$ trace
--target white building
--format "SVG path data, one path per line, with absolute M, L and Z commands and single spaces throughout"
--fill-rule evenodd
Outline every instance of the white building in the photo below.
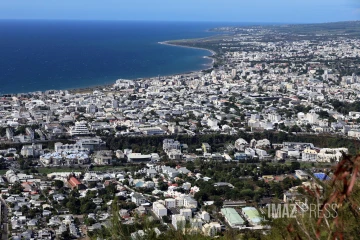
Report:
M 139 128 L 140 132 L 141 132 L 145 135 L 164 135 L 166 133 L 162 128 L 158 127 L 145 127 L 143 128 Z
M 302 161 L 308 161 L 313 162 L 317 161 L 317 156 L 318 154 L 316 150 L 315 149 L 307 148 L 302 152 Z
M 131 201 L 134 203 L 139 206 L 140 205 L 144 203 L 146 203 L 146 201 L 145 197 L 141 194 L 137 193 L 133 193 L 131 197 Z
M 259 159 L 263 159 L 269 157 L 269 156 L 267 152 L 265 150 L 256 148 L 255 151 L 256 153 L 259 157 Z
M 210 214 L 208 212 L 204 211 L 202 211 L 201 214 L 201 219 L 206 222 L 210 221 Z
M 188 221 L 191 217 L 192 219 L 192 213 L 191 209 L 180 209 L 180 215 L 183 215 Z
M 167 152 L 169 159 L 174 160 L 180 160 L 182 159 L 182 155 L 181 150 L 176 149 L 172 149 Z
M 349 129 L 348 134 L 349 137 L 360 138 L 360 130 L 350 130 Z
M 89 104 L 86 108 L 86 113 L 88 113 L 92 114 L 96 113 L 98 109 L 97 110 L 97 106 L 93 104 Z
M 267 139 L 261 139 L 263 140 L 258 140 L 256 143 L 256 148 L 265 148 L 270 147 L 270 143 L 271 144 L 269 140 Z
M 176 169 L 166 166 L 162 166 L 161 169 L 162 167 L 162 172 L 167 175 L 168 175 L 168 177 L 173 179 L 174 178 L 179 175 L 179 173 Z
M 150 155 L 143 155 L 140 153 L 129 153 L 128 155 L 127 153 L 128 162 L 138 163 L 141 162 L 147 162 L 152 160 L 152 156 Z
M 90 160 L 87 149 L 86 149 L 82 151 L 73 150 L 58 152 L 44 154 L 40 156 L 40 160 L 43 164 L 47 166 L 50 165 L 78 165 L 85 164 L 90 162 Z
M 311 124 L 316 124 L 318 121 L 319 115 L 314 112 L 316 111 L 312 110 L 310 112 L 306 114 L 306 120 Z
M 176 200 L 172 198 L 167 198 L 169 199 L 165 199 L 165 204 L 166 208 L 175 208 L 176 206 Z
M 305 172 L 301 170 L 295 170 L 295 174 L 297 178 L 301 180 L 306 179 L 310 178 L 309 177 L 309 175 Z
M 70 133 L 72 136 L 77 135 L 89 135 L 90 133 L 89 128 L 88 130 L 87 123 L 84 121 L 80 121 L 82 122 L 75 122 L 75 126 L 74 126 L 70 128 Z
M 24 145 L 21 150 L 21 155 L 25 157 L 29 157 L 30 156 L 34 157 L 38 157 L 43 154 L 42 145 L 40 144 L 34 144 L 30 145 Z
M 246 148 L 245 150 L 245 154 L 251 157 L 255 157 L 256 155 L 256 153 L 254 149 L 250 148 Z
M 216 119 L 210 118 L 207 120 L 207 124 L 210 128 L 215 130 L 219 128 L 218 125 L 218 121 Z
M 100 151 L 97 151 L 94 157 L 94 162 L 99 165 L 107 165 L 111 164 L 113 153 L 113 151 L 111 150 L 104 150 Z
M 317 156 L 317 161 L 322 162 L 337 162 L 341 160 L 343 156 L 343 153 L 348 153 L 348 149 L 346 148 L 325 148 L 321 149 Z
M 191 183 L 187 182 L 185 182 L 184 184 L 183 182 L 182 188 L 185 190 L 190 190 L 191 188 Z
M 185 227 L 186 220 L 184 216 L 179 214 L 174 214 L 176 215 L 172 215 L 172 224 L 176 230 L 180 229 L 184 229 Z
M 198 204 L 196 200 L 193 198 L 189 196 L 185 196 L 184 198 L 184 202 L 183 206 L 186 207 L 196 208 Z
M 273 123 L 277 123 L 281 121 L 281 116 L 279 114 L 275 113 L 272 113 L 268 114 L 268 120 L 272 122 Z
M 207 223 L 203 225 L 202 230 L 204 235 L 208 236 L 213 237 L 219 232 L 221 231 L 221 227 L 220 223 L 216 222 L 210 222 L 212 223 Z
M 83 148 L 80 144 L 74 143 L 76 144 L 64 144 L 60 142 L 58 142 L 54 144 L 55 152 L 62 153 L 60 152 L 73 151 L 88 151 L 88 149 Z
M 236 140 L 235 143 L 235 148 L 239 151 L 244 151 L 245 149 L 245 148 L 249 147 L 249 143 L 244 139 L 242 138 L 240 138 Z
M 349 112 L 349 117 L 354 118 L 359 118 L 360 116 L 360 112 Z
M 10 170 L 6 172 L 5 176 L 7 179 L 9 183 L 14 183 L 19 181 L 19 178 L 18 177 L 13 170 Z
M 153 205 L 153 211 L 159 218 L 163 218 L 162 217 L 167 215 L 167 211 L 166 207 L 162 204 L 158 202 L 154 202 Z
M 183 196 L 179 196 L 175 198 L 176 202 L 176 207 L 183 207 L 184 205 L 184 197 Z
M 181 146 L 180 142 L 178 141 L 173 140 L 175 139 L 164 139 L 163 142 L 163 149 L 166 153 L 167 152 L 170 150 L 177 149 L 175 150 L 180 150 Z
M 190 221 L 190 225 L 191 229 L 197 230 L 198 229 L 202 230 L 200 229 L 202 229 L 203 221 L 201 219 L 197 218 L 191 218 Z

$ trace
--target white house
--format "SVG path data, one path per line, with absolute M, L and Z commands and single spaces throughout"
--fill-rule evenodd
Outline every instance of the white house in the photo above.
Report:
M 295 174 L 297 178 L 301 180 L 306 179 L 310 178 L 309 177 L 309 175 L 305 172 L 301 170 L 295 170 Z
M 196 200 L 189 196 L 186 196 L 182 199 L 184 199 L 184 203 L 183 206 L 186 207 L 192 207 L 196 208 L 198 204 Z
M 186 220 L 184 216 L 179 214 L 174 214 L 176 215 L 172 215 L 172 224 L 176 230 L 181 229 L 183 229 L 185 226 Z
M 176 206 L 176 200 L 172 198 L 167 198 L 169 199 L 165 199 L 165 204 L 166 208 L 175 208 Z
M 343 156 L 343 153 L 348 153 L 348 149 L 346 148 L 325 148 L 321 149 L 317 156 L 317 161 L 322 162 L 329 162 L 336 161 L 336 162 L 340 161 Z
M 210 214 L 208 212 L 204 211 L 202 211 L 201 214 L 201 219 L 206 222 L 210 221 Z
M 240 138 L 236 140 L 235 143 L 235 148 L 239 151 L 244 151 L 245 149 L 245 148 L 249 147 L 249 143 L 244 139 L 242 138 Z
M 348 134 L 349 137 L 360 138 L 360 130 L 350 130 L 349 129 Z
M 191 209 L 180 209 L 180 215 L 183 215 L 188 221 L 191 217 L 192 219 L 192 213 Z
M 164 205 L 158 202 L 154 202 L 153 205 L 153 212 L 160 218 L 167 215 L 167 210 Z
M 315 149 L 307 148 L 302 152 L 302 161 L 308 161 L 313 162 L 317 161 L 317 156 L 318 154 L 316 150 Z
M 204 235 L 208 236 L 213 237 L 219 232 L 221 231 L 221 227 L 220 223 L 216 222 L 210 222 L 212 223 L 207 223 L 203 225 L 202 230 Z
M 311 124 L 316 124 L 318 121 L 319 115 L 314 112 L 316 111 L 312 110 L 310 112 L 306 114 L 306 120 Z
M 145 197 L 141 194 L 137 193 L 133 193 L 133 195 L 131 197 L 131 201 L 134 203 L 139 206 L 140 205 L 144 203 L 146 203 L 146 201 Z

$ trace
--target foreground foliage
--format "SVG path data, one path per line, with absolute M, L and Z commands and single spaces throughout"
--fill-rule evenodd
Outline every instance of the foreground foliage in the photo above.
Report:
M 271 222 L 272 229 L 265 239 L 294 239 L 298 240 L 305 239 L 359 239 L 360 233 L 359 225 L 360 213 L 359 209 L 360 203 L 360 187 L 358 179 L 360 163 L 360 155 L 353 157 L 345 155 L 340 163 L 334 167 L 332 171 L 333 175 L 331 180 L 325 183 L 319 182 L 323 188 L 325 194 L 322 194 L 319 188 L 313 189 L 305 188 L 309 205 L 318 206 L 317 210 L 311 211 L 307 211 L 303 214 L 299 214 L 294 218 L 288 218 L 276 219 Z

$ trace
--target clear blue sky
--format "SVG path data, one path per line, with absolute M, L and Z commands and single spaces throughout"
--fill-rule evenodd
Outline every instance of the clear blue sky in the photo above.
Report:
M 322 22 L 356 20 L 360 20 L 360 0 L 0 0 L 0 19 L 70 19 L 93 20 L 129 20 L 182 21 L 210 21 L 233 22 L 280 22 L 284 23 L 299 22 Z

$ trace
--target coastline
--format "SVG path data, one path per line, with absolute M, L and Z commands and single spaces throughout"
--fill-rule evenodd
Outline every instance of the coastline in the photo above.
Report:
M 205 50 L 211 52 L 211 56 L 217 55 L 216 54 L 216 52 L 212 50 L 204 48 L 196 47 L 186 46 L 169 43 L 172 41 L 164 41 L 162 42 L 158 42 L 159 44 L 171 46 L 186 48 L 198 49 Z
M 209 49 L 197 47 L 186 46 L 180 45 L 169 43 L 172 40 L 168 41 L 158 42 L 158 44 L 170 46 L 186 48 L 197 49 L 209 51 L 212 54 L 209 56 L 204 56 L 203 58 L 209 59 L 213 61 L 212 62 L 208 68 L 200 70 L 199 71 L 207 70 L 212 69 L 215 63 L 215 59 L 212 57 L 217 54 L 215 51 Z
M 197 70 L 188 72 L 176 73 L 168 75 L 160 75 L 160 77 L 167 77 L 179 75 L 185 74 L 184 75 L 188 74 L 201 73 L 202 71 L 206 71 L 212 69 L 214 66 L 215 60 L 212 56 L 216 55 L 216 52 L 212 50 L 203 48 L 196 47 L 184 46 L 169 43 L 166 41 L 163 42 L 158 42 L 158 44 L 166 45 L 171 46 L 187 48 L 198 49 L 209 51 L 212 54 L 209 56 L 203 56 L 203 58 L 207 58 L 213 61 L 209 64 L 206 64 L 206 66 L 209 65 L 209 66 L 202 69 Z M 86 92 L 89 91 L 98 90 L 105 87 L 110 87 L 114 84 L 115 84 L 116 80 L 111 84 L 103 84 L 81 88 L 77 88 L 65 89 L 62 90 L 67 90 L 72 93 Z M 159 77 L 157 76 L 152 76 L 148 77 L 139 78 L 131 79 L 127 79 L 130 80 L 137 81 L 147 79 L 151 79 Z M 46 91 L 41 91 L 44 92 Z
M 167 77 L 179 75 L 184 74 L 188 74 L 199 73 L 203 71 L 209 70 L 213 68 L 215 63 L 215 59 L 212 57 L 217 54 L 216 53 L 215 51 L 208 49 L 198 47 L 194 47 L 178 45 L 169 43 L 169 41 L 165 41 L 161 42 L 158 42 L 158 44 L 172 46 L 176 47 L 189 48 L 196 49 L 205 50 L 211 53 L 211 55 L 209 56 L 203 56 L 203 58 L 206 58 L 212 60 L 211 64 L 207 67 L 203 69 L 188 72 L 176 73 L 168 75 L 160 75 L 160 77 Z M 116 80 L 111 84 L 103 84 L 81 88 L 63 89 L 73 93 L 84 92 L 90 91 L 103 88 L 106 87 L 111 87 L 114 83 L 115 85 Z M 157 78 L 159 76 L 152 76 L 148 77 L 138 78 L 132 79 L 128 79 L 135 81 L 147 79 Z
M 11 96 L 19 94 L 29 94 L 37 92 L 43 92 L 55 90 L 56 91 L 68 91 L 71 93 L 78 93 L 99 90 L 103 88 L 111 87 L 115 83 L 117 79 L 116 79 L 111 83 L 106 83 L 102 84 L 83 87 L 79 87 L 71 88 L 72 87 L 61 89 L 50 89 L 34 91 L 25 92 L 13 93 L 8 93 L 0 94 L 0 96 L 11 95 Z M 208 49 L 197 47 L 185 46 L 173 44 L 169 43 L 169 41 L 165 41 L 161 42 L 158 42 L 158 44 L 171 46 L 178 47 L 187 48 L 198 49 L 207 51 L 211 53 L 211 55 L 207 56 L 203 56 L 203 58 L 210 59 L 212 62 L 208 64 L 204 64 L 204 68 L 202 69 L 197 70 L 188 72 L 174 73 L 169 75 L 162 75 L 159 77 L 167 77 L 174 76 L 182 74 L 189 74 L 196 73 L 212 69 L 215 63 L 215 59 L 212 57 L 217 54 L 216 53 L 215 51 Z M 140 78 L 130 79 L 129 80 L 137 81 L 140 80 L 156 78 L 158 76 L 150 76 L 148 77 L 144 77 Z

